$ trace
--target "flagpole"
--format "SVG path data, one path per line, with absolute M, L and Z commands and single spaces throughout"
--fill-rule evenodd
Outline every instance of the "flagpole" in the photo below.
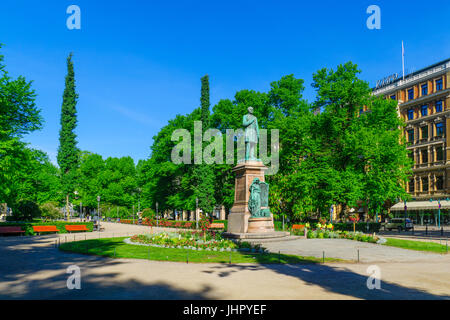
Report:
M 402 39 L 402 66 L 403 76 L 403 80 L 405 79 L 405 75 L 404 64 L 404 44 Z

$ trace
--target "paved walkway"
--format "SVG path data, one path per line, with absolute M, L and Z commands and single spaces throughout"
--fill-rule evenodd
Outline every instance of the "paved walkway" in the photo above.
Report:
M 112 259 L 61 252 L 54 247 L 55 238 L 65 241 L 65 235 L 53 236 L 0 238 L 0 299 L 236 299 L 240 300 L 251 299 L 450 299 L 450 255 L 421 255 L 409 260 L 404 257 L 402 262 L 380 262 L 374 263 L 381 269 L 381 290 L 369 290 L 366 285 L 368 263 L 325 264 L 321 265 L 259 265 L 193 264 L 125 259 Z M 300 250 L 302 255 L 312 254 L 315 248 L 320 250 L 324 244 L 329 249 L 343 246 L 353 250 L 353 242 L 345 240 L 332 245 L 326 239 L 287 241 L 285 250 Z M 148 227 L 110 224 L 105 224 L 106 232 L 86 234 L 88 238 L 102 236 L 137 234 L 149 229 Z M 81 290 L 67 290 L 66 282 L 69 275 L 65 271 L 69 265 L 78 265 L 81 269 Z M 83 239 L 84 233 L 75 236 Z M 346 249 L 342 249 L 342 254 L 347 254 Z M 295 249 L 299 245 L 303 249 Z
M 281 253 L 307 256 L 322 257 L 324 252 L 326 257 L 338 258 L 346 260 L 357 261 L 359 252 L 359 261 L 364 263 L 387 262 L 416 262 L 437 261 L 435 262 L 448 261 L 449 255 L 444 255 L 433 253 L 409 250 L 394 247 L 343 239 L 302 239 L 293 241 L 265 243 L 264 246 L 272 252 L 277 252 L 281 251 Z
M 380 231 L 379 235 L 383 237 L 412 240 L 430 242 L 441 243 L 445 244 L 446 242 L 450 242 L 450 226 L 444 226 L 442 232 L 440 228 L 435 227 L 431 227 L 427 228 L 420 226 L 415 225 L 413 231 L 404 231 L 400 232 L 396 231 L 383 231 L 385 230 Z

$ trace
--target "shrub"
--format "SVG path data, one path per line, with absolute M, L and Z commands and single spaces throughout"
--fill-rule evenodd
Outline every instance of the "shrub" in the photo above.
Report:
M 149 218 L 149 219 L 154 217 L 155 216 L 155 212 L 154 210 L 149 208 L 144 208 L 146 209 L 142 210 L 142 217 L 145 218 Z
M 41 211 L 39 207 L 35 202 L 28 200 L 20 200 L 13 212 L 13 216 L 15 220 L 20 221 L 31 221 L 34 219 L 32 218 L 37 218 L 41 216 Z
M 123 207 L 118 207 L 118 208 L 111 210 L 111 216 L 113 217 L 117 217 L 117 214 L 121 219 L 123 218 L 125 219 L 129 217 L 131 213 L 127 208 Z
M 356 231 L 373 233 L 374 232 L 379 232 L 381 225 L 381 223 L 372 222 L 366 223 L 368 222 L 359 222 L 358 224 L 357 222 L 355 227 Z M 353 223 L 335 223 L 334 226 L 334 230 L 345 231 L 353 231 Z M 367 225 L 369 225 L 369 230 L 367 230 Z
M 210 225 L 210 223 L 207 216 L 206 215 L 202 215 L 199 221 L 199 226 L 203 233 L 203 234 L 207 234 L 206 233 Z
M 48 202 L 40 206 L 41 214 L 43 218 L 48 219 L 55 220 L 63 217 L 63 215 L 57 207 L 57 204 L 56 204 L 52 202 Z

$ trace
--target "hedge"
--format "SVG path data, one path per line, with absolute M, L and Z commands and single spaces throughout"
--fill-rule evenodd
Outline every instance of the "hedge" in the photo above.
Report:
M 60 231 L 57 233 L 63 234 L 68 233 L 65 228 L 64 226 L 67 225 L 86 225 L 87 228 L 91 233 L 93 229 L 93 222 L 77 222 L 55 221 L 51 221 L 49 222 L 4 222 L 0 223 L 0 226 L 20 226 L 25 233 L 24 235 L 36 235 L 33 230 L 32 226 L 37 226 L 54 225 Z
M 178 228 L 191 229 L 195 229 L 196 225 L 196 221 L 184 221 L 174 220 L 160 219 L 157 221 L 156 219 L 148 219 L 144 218 L 142 222 L 142 225 L 152 226 L 156 226 L 158 221 L 158 224 L 159 227 Z M 129 224 L 133 224 L 137 225 L 138 223 L 138 219 L 133 220 L 131 219 L 122 219 L 121 218 L 120 223 Z M 213 223 L 223 223 L 224 225 L 224 229 L 226 232 L 227 228 L 227 220 L 213 220 Z M 188 225 L 186 224 L 190 224 L 190 226 Z
M 364 222 L 357 222 L 355 228 L 356 231 L 373 233 L 374 232 L 379 232 L 379 231 L 381 227 L 381 223 L 371 222 L 368 223 Z M 335 231 L 339 230 L 340 231 L 353 231 L 353 223 L 349 222 L 351 223 L 333 223 L 334 229 Z M 369 230 L 367 230 L 367 225 L 369 226 Z

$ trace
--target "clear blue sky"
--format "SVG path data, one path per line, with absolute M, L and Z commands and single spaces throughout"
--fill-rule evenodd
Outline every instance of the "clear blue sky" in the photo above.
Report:
M 148 158 L 153 137 L 163 125 L 177 114 L 186 114 L 199 106 L 200 76 L 210 74 L 212 106 L 222 98 L 233 98 L 236 91 L 243 89 L 267 91 L 271 82 L 289 73 L 306 80 L 305 97 L 311 101 L 316 97 L 311 85 L 312 73 L 323 67 L 333 68 L 339 64 L 351 60 L 363 70 L 361 77 L 374 85 L 376 80 L 401 70 L 401 40 L 405 42 L 406 68 L 416 70 L 450 57 L 450 0 L 418 1 L 346 1 L 244 1 L 217 0 L 211 1 L 98 1 L 66 0 L 48 1 L 2 0 L 0 11 L 0 42 L 6 45 L 1 52 L 6 56 L 7 69 L 14 76 L 23 75 L 34 83 L 45 124 L 44 129 L 25 138 L 34 147 L 43 150 L 55 161 L 58 144 L 59 122 L 67 55 L 73 51 L 79 97 L 77 134 L 80 149 L 100 153 L 103 157 L 131 155 L 135 160 Z M 68 30 L 66 26 L 66 8 L 74 3 L 81 8 L 81 30 Z M 381 10 L 381 30 L 369 30 L 366 26 L 367 6 L 377 4 Z

